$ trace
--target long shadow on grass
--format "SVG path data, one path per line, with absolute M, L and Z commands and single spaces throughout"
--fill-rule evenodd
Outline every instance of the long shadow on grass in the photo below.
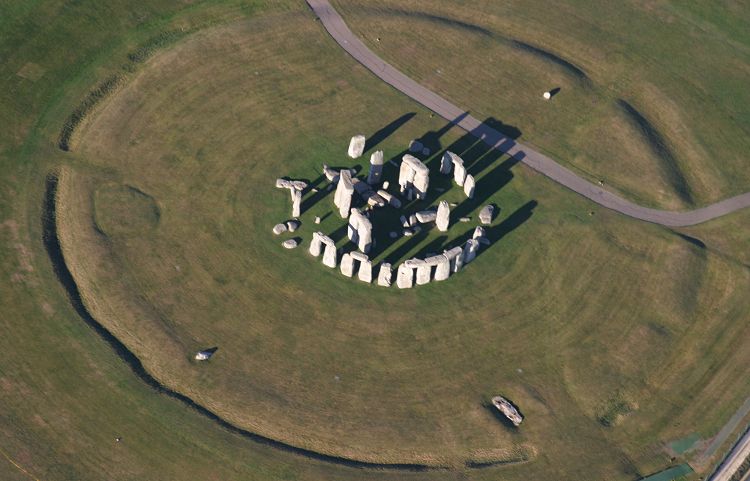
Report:
M 379 130 L 370 137 L 366 139 L 365 152 L 366 152 L 374 148 L 380 143 L 395 132 L 399 128 L 416 115 L 415 111 L 405 114 Z
M 374 463 L 324 454 L 290 445 L 243 429 L 232 424 L 206 408 L 196 403 L 188 397 L 165 387 L 148 373 L 138 358 L 121 342 L 89 313 L 83 302 L 75 281 L 66 264 L 57 234 L 56 215 L 56 197 L 58 182 L 56 175 L 49 175 L 46 180 L 46 189 L 43 208 L 42 222 L 43 226 L 43 241 L 55 273 L 59 281 L 66 291 L 72 306 L 85 323 L 99 335 L 140 380 L 156 391 L 183 403 L 228 431 L 263 445 L 310 459 L 353 468 L 364 469 L 414 471 L 442 470 L 445 468 L 433 467 L 420 464 L 398 463 Z

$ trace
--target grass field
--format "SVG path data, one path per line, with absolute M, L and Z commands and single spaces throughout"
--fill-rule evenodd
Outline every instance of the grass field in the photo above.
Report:
M 750 8 L 734 1 L 700 5 L 681 2 L 626 2 L 601 8 L 579 0 L 552 5 L 542 1 L 487 2 L 394 0 L 374 3 L 357 0 L 333 2 L 352 29 L 378 54 L 406 74 L 480 117 L 494 116 L 522 131 L 522 139 L 595 181 L 599 180 L 641 203 L 675 209 L 714 202 L 747 190 L 750 178 L 745 167 L 750 146 L 750 96 L 748 92 L 750 49 Z M 562 89 L 549 103 L 542 100 L 542 92 L 556 88 Z
M 664 469 L 671 463 L 661 444 L 695 433 L 710 438 L 750 393 L 742 378 L 747 361 L 748 266 L 744 212 L 678 233 L 606 212 L 481 146 L 380 83 L 338 49 L 302 3 L 217 4 L 208 2 L 183 7 L 153 4 L 133 13 L 126 4 L 18 7 L 0 25 L 12 81 L 1 100 L 9 127 L 0 133 L 0 159 L 7 175 L 0 177 L 2 303 L 0 469 L 2 479 L 498 479 L 632 479 Z M 446 282 L 405 292 L 367 286 L 327 269 L 304 251 L 314 228 L 333 233 L 343 224 L 332 214 L 316 227 L 311 218 L 332 211 L 331 196 L 309 196 L 304 202 L 302 248 L 285 252 L 270 228 L 290 215 L 288 195 L 272 186 L 279 175 L 318 179 L 321 164 L 356 164 L 344 156 L 349 136 L 360 132 L 370 136 L 406 115 L 410 119 L 377 144 L 389 158 L 397 156 L 413 138 L 427 137 L 435 152 L 447 147 L 465 155 L 478 179 L 478 201 L 458 208 L 472 217 L 483 203 L 496 202 L 502 209 L 490 233 L 495 243 L 460 274 Z M 242 429 L 312 451 L 377 463 L 413 463 L 445 468 L 421 473 L 348 468 L 257 444 L 143 383 L 71 306 L 42 241 L 48 173 L 58 175 L 56 233 L 86 310 L 128 348 L 157 380 Z M 458 225 L 444 237 L 433 231 L 378 251 L 377 259 L 403 259 L 454 241 L 474 226 Z M 89 110 L 71 135 L 69 152 L 58 149 L 61 129 L 91 91 L 114 74 L 123 80 Z M 499 391 L 514 399 L 528 418 L 520 431 L 509 430 L 484 404 Z M 219 346 L 211 363 L 197 364 L 190 359 L 196 349 Z M 44 14 L 63 14 L 57 24 L 34 28 Z M 469 470 L 466 463 L 510 463 L 501 467 Z M 78 43 L 63 60 L 53 52 Z

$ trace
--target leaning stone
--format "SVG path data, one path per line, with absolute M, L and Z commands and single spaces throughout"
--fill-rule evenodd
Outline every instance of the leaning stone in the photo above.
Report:
M 358 272 L 358 276 L 359 280 L 364 282 L 371 283 L 372 281 L 372 263 L 368 260 L 360 262 Z
M 475 181 L 473 176 L 471 175 L 467 175 L 466 180 L 465 178 L 464 189 L 465 195 L 470 199 L 472 199 L 474 195 L 475 189 Z
M 482 208 L 478 216 L 479 220 L 483 225 L 487 225 L 491 224 L 493 217 L 494 211 L 494 207 L 491 203 Z
M 439 231 L 444 232 L 448 230 L 450 222 L 450 210 L 449 205 L 447 201 L 444 200 L 439 203 L 436 215 L 436 225 Z
M 409 151 L 413 153 L 418 153 L 422 151 L 424 147 L 422 143 L 423 142 L 421 142 L 417 140 L 412 140 L 409 145 Z
M 279 235 L 287 231 L 288 228 L 286 224 L 282 223 L 281 223 L 274 225 L 273 232 L 274 234 Z
M 349 147 L 348 152 L 349 157 L 354 158 L 358 158 L 363 154 L 365 146 L 366 140 L 364 135 L 357 135 L 351 138 Z
M 413 277 L 414 269 L 406 265 L 406 263 L 404 263 L 399 266 L 397 273 L 397 285 L 399 289 L 410 288 L 413 286 Z
M 323 264 L 328 267 L 335 268 L 337 264 L 337 252 L 335 244 L 333 242 L 329 243 L 326 243 L 324 252 L 323 257 Z
M 409 237 L 413 236 L 415 232 L 411 228 L 407 228 L 403 230 L 403 235 L 407 237 Z
M 415 216 L 419 223 L 425 223 L 434 222 L 437 217 L 437 212 L 433 210 L 426 210 L 417 212 Z
M 339 214 L 341 218 L 346 218 L 349 216 L 354 190 L 354 186 L 352 181 L 351 174 L 348 170 L 343 170 L 340 175 L 340 177 L 334 197 L 334 203 L 339 209 Z
M 469 239 L 466 243 L 463 250 L 463 260 L 464 264 L 467 264 L 474 260 L 478 252 L 480 244 L 476 239 Z
M 354 260 L 351 255 L 352 254 L 347 253 L 342 256 L 340 264 L 340 270 L 342 274 L 348 277 L 352 277 L 354 269 Z
M 283 247 L 287 249 L 293 249 L 297 247 L 299 242 L 295 239 L 287 239 L 289 240 L 285 240 L 282 244 Z
M 382 263 L 379 270 L 377 282 L 378 286 L 390 287 L 392 282 L 392 267 L 390 263 Z
M 286 226 L 289 232 L 295 232 L 299 227 L 301 223 L 299 221 L 291 220 L 286 222 Z
M 383 168 L 383 151 L 376 151 L 371 155 L 370 162 L 370 168 L 367 179 L 367 183 L 371 185 L 375 185 L 379 183 L 381 179 Z

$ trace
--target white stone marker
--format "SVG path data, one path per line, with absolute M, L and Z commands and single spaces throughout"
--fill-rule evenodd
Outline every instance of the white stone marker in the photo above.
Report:
M 354 158 L 359 158 L 363 154 L 365 146 L 366 140 L 364 135 L 356 135 L 351 138 L 349 147 L 348 152 L 349 157 Z
M 354 272 L 354 260 L 351 255 L 352 254 L 347 253 L 342 256 L 340 264 L 340 270 L 342 274 L 348 277 L 352 277 Z
M 436 225 L 439 231 L 444 232 L 448 230 L 450 222 L 450 209 L 449 205 L 447 201 L 444 200 L 439 203 L 436 215 Z
M 467 198 L 472 199 L 474 195 L 475 189 L 475 181 L 473 175 L 467 175 L 465 179 L 464 186 L 464 191 Z
M 367 179 L 367 183 L 371 185 L 379 184 L 382 176 L 383 166 L 384 161 L 383 158 L 383 151 L 377 151 L 371 154 L 370 163 L 370 168 Z
M 282 242 L 282 246 L 287 249 L 293 249 L 297 247 L 298 245 L 298 241 L 294 239 L 288 239 Z
M 281 223 L 274 225 L 273 232 L 275 235 L 279 235 L 287 231 L 287 225 L 282 223 Z
M 390 287 L 392 283 L 392 267 L 390 263 L 385 263 L 385 262 L 380 265 L 380 267 L 378 275 L 377 284 L 384 287 Z
M 406 265 L 406 263 L 402 263 L 399 267 L 397 273 L 397 285 L 399 289 L 410 288 L 413 286 L 413 275 L 414 269 Z

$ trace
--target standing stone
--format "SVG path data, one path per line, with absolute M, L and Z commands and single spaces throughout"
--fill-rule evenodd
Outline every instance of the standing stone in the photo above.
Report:
M 476 239 L 469 239 L 466 243 L 463 250 L 463 260 L 464 264 L 467 264 L 474 260 L 478 252 L 480 244 Z
M 322 251 L 322 247 L 323 243 L 321 239 L 322 234 L 319 232 L 314 232 L 312 238 L 311 244 L 309 249 L 309 253 L 315 257 L 318 257 Z
M 354 192 L 354 186 L 352 182 L 351 172 L 348 170 L 342 170 L 340 176 L 335 195 L 334 196 L 334 204 L 338 207 L 341 218 L 347 218 L 350 212 L 353 194 Z
M 449 259 L 446 254 L 440 254 L 437 258 L 436 268 L 434 278 L 435 281 L 441 281 L 446 280 L 450 276 L 451 270 L 451 264 Z
M 456 273 L 460 271 L 463 266 L 463 249 L 460 245 L 445 252 L 445 254 L 448 258 L 450 262 L 450 269 L 452 273 Z
M 410 288 L 413 286 L 413 269 L 405 264 L 407 263 L 402 263 L 399 267 L 397 273 L 397 285 L 399 289 Z
M 282 233 L 286 232 L 288 228 L 286 224 L 280 223 L 275 225 L 273 229 L 273 233 L 276 235 L 280 235 Z
M 376 151 L 371 155 L 370 162 L 370 168 L 367 179 L 367 183 L 371 185 L 375 185 L 380 183 L 381 178 L 383 169 L 383 151 Z
M 385 263 L 385 262 L 380 265 L 377 282 L 378 286 L 390 287 L 392 282 L 392 267 L 390 263 Z
M 419 160 L 408 154 L 407 154 L 403 156 L 402 161 L 399 167 L 399 180 L 400 192 L 405 192 L 413 183 L 415 175 L 415 172 L 412 166 L 413 161 L 417 161 Z
M 351 138 L 349 147 L 348 152 L 349 157 L 354 158 L 359 158 L 363 154 L 365 146 L 366 140 L 364 135 L 356 135 Z
M 473 176 L 471 175 L 467 175 L 465 179 L 464 186 L 464 191 L 466 196 L 470 199 L 472 199 L 474 195 L 475 189 L 475 181 Z
M 292 210 L 292 217 L 299 217 L 301 213 L 302 190 L 296 188 L 292 188 L 291 191 L 292 205 L 293 203 Z
M 366 260 L 360 262 L 358 273 L 358 279 L 364 282 L 371 283 L 372 281 L 372 264 L 370 260 Z
M 368 253 L 372 244 L 372 223 L 366 216 L 356 209 L 351 209 L 348 228 L 348 237 L 353 243 L 357 244 L 360 251 L 364 253 Z
M 286 226 L 289 232 L 294 232 L 298 229 L 301 224 L 299 221 L 293 220 L 291 220 L 286 222 Z
M 330 243 L 325 243 L 325 248 L 323 256 L 323 264 L 328 267 L 335 268 L 337 264 L 337 252 L 335 244 L 331 241 Z
M 417 198 L 422 200 L 426 198 L 429 186 L 429 168 L 425 165 L 420 163 L 420 168 L 416 172 L 414 183 L 414 188 L 416 191 Z
M 354 260 L 350 254 L 347 253 L 342 256 L 340 264 L 340 270 L 342 274 L 348 277 L 352 277 L 354 270 Z
M 447 201 L 444 200 L 439 203 L 436 215 L 436 225 L 439 231 L 444 232 L 448 230 L 450 222 L 450 209 L 449 205 Z
M 493 217 L 494 211 L 494 207 L 491 203 L 482 208 L 478 216 L 480 221 L 483 225 L 487 225 L 491 224 Z
M 485 237 L 485 229 L 481 226 L 477 226 L 474 231 L 472 237 L 474 239 L 478 240 Z
M 452 172 L 453 163 L 452 156 L 452 152 L 446 151 L 441 158 L 440 171 L 441 174 L 448 175 Z
M 463 164 L 463 162 L 454 162 L 454 180 L 458 186 L 463 186 L 466 179 L 467 173 L 466 169 Z

